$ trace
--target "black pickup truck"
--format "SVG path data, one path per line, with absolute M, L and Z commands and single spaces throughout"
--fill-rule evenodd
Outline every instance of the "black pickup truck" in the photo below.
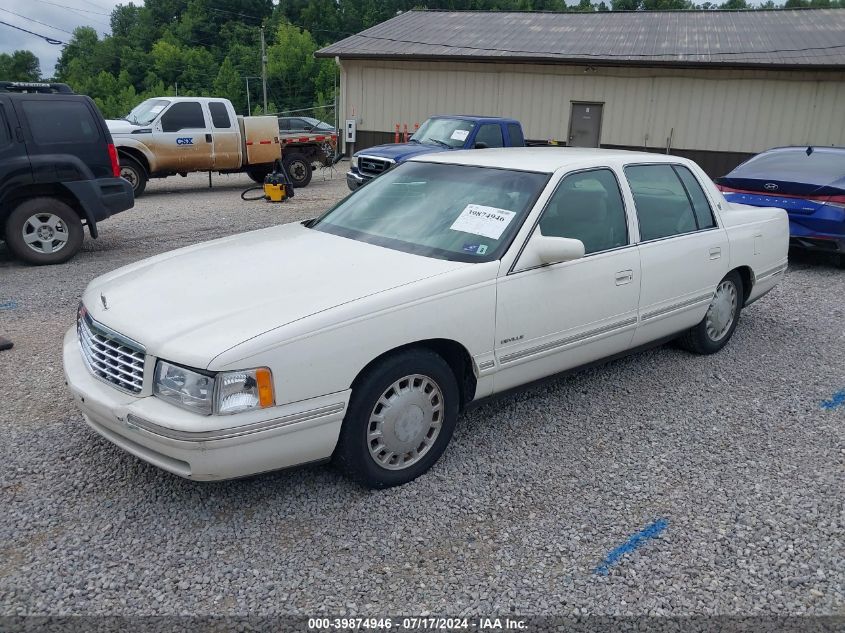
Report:
M 92 239 L 97 237 L 97 223 L 134 205 L 133 191 L 129 182 L 121 178 L 117 154 L 110 133 L 102 116 L 90 97 L 74 94 L 66 84 L 56 84 L 0 81 L 0 237 L 15 256 L 30 264 L 54 264 L 68 261 L 80 248 L 83 241 L 83 226 L 87 226 Z

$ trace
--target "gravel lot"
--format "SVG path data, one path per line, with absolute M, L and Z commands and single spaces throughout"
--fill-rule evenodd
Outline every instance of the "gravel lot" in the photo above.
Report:
M 845 385 L 845 274 L 827 261 L 796 257 L 780 287 L 746 311 L 730 345 L 714 357 L 696 357 L 666 346 L 493 401 L 463 415 L 449 450 L 429 474 L 402 488 L 370 493 L 346 481 L 329 467 L 318 466 L 223 483 L 192 483 L 152 468 L 101 439 L 84 425 L 63 385 L 60 344 L 84 287 L 94 276 L 139 259 L 191 243 L 312 216 L 346 193 L 342 164 L 333 181 L 323 181 L 319 174 L 286 205 L 240 202 L 239 192 L 252 183 L 243 176 L 217 177 L 210 192 L 203 176 L 153 181 L 135 208 L 102 224 L 100 240 L 86 240 L 84 251 L 67 265 L 39 268 L 21 266 L 0 246 L 0 333 L 13 338 L 16 347 L 0 356 L 0 614 L 307 614 L 657 614 L 845 614 L 845 406 L 823 408 Z M 594 572 L 610 551 L 659 518 L 669 524 L 663 534 L 617 561 L 606 576 Z

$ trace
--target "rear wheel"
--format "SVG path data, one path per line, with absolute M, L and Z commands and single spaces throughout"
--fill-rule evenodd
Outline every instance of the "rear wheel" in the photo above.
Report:
M 262 185 L 267 175 L 271 173 L 272 169 L 270 166 L 262 166 L 248 169 L 246 173 L 253 181 Z
M 83 227 L 80 218 L 72 208 L 58 199 L 42 197 L 28 200 L 18 205 L 8 218 L 5 227 L 5 239 L 11 251 L 21 260 L 35 265 L 58 264 L 66 261 L 77 253 L 83 243 Z
M 291 180 L 292 185 L 296 188 L 301 188 L 306 186 L 310 183 L 312 176 L 312 168 L 311 163 L 303 154 L 297 153 L 293 153 L 285 156 L 283 162 L 285 169 Z
M 407 483 L 425 472 L 439 459 L 449 442 L 456 424 L 458 409 L 458 390 L 453 371 L 440 356 L 428 350 L 417 349 L 404 351 L 389 357 L 362 376 L 354 388 L 334 456 L 335 463 L 350 477 L 370 488 L 384 488 Z
M 148 178 L 147 170 L 135 159 L 122 154 L 119 156 L 120 170 L 120 176 L 126 180 L 132 185 L 134 195 L 135 199 L 139 197 L 144 193 Z
M 701 322 L 682 335 L 678 340 L 679 345 L 691 352 L 704 355 L 715 353 L 725 346 L 735 330 L 739 320 L 743 302 L 743 284 L 740 276 L 736 271 L 732 271 L 718 284 L 704 318 Z

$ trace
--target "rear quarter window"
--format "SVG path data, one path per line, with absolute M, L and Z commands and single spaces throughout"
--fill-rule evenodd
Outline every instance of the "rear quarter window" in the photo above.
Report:
M 79 100 L 65 100 L 57 98 L 51 98 L 42 100 L 25 100 L 21 101 L 21 107 L 29 125 L 31 135 L 38 145 L 77 143 L 90 143 L 102 140 L 97 122 L 87 104 Z

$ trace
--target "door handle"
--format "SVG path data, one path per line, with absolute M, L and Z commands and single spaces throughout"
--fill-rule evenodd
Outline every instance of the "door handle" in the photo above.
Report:
M 633 278 L 633 270 L 624 270 L 616 273 L 615 277 L 615 281 L 617 286 L 624 285 L 632 282 Z
M 205 139 L 207 143 L 211 143 L 212 141 L 212 135 L 210 134 L 205 134 Z
M 719 247 L 712 247 L 709 252 L 709 258 L 712 260 L 719 259 L 721 256 L 721 248 Z

